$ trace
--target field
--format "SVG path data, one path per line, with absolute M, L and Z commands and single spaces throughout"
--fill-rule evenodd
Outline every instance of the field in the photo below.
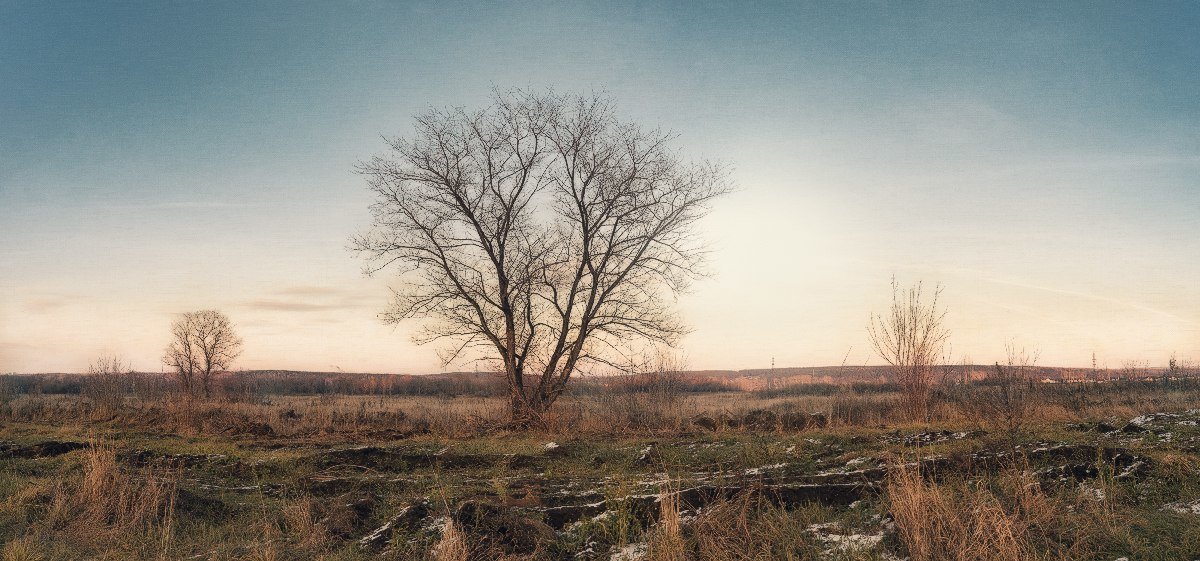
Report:
M 669 387 L 580 392 L 560 401 L 548 426 L 532 430 L 505 429 L 505 400 L 492 396 L 264 395 L 189 401 L 169 394 L 110 396 L 7 392 L 0 412 L 0 559 L 537 559 L 669 560 L 780 559 L 1086 559 L 1175 560 L 1200 558 L 1200 383 L 1182 380 L 1038 385 L 1014 422 L 985 407 L 991 389 L 977 385 L 939 386 L 929 421 L 913 422 L 901 413 L 894 388 L 885 385 L 805 386 L 761 392 L 691 392 Z

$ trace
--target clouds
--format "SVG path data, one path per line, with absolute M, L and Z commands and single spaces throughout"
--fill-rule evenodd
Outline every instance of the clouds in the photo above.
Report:
M 76 300 L 77 298 L 72 296 L 56 294 L 27 298 L 21 302 L 20 308 L 23 312 L 31 314 L 41 314 L 54 312 Z
M 320 312 L 345 312 L 365 310 L 378 305 L 376 295 L 362 290 L 354 290 L 331 287 L 298 285 L 277 289 L 262 297 L 242 301 L 237 304 L 239 308 L 254 312 L 304 313 Z

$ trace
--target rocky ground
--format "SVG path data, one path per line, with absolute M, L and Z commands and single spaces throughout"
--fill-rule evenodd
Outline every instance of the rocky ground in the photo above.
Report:
M 232 559 L 273 551 L 283 558 L 421 558 L 433 555 L 451 525 L 478 549 L 520 558 L 632 560 L 651 555 L 649 541 L 665 512 L 681 528 L 734 503 L 802 518 L 795 558 L 874 559 L 904 558 L 908 552 L 892 518 L 888 494 L 889 476 L 899 470 L 915 471 L 931 482 L 964 481 L 982 485 L 1001 472 L 1022 471 L 1046 493 L 1102 502 L 1123 521 L 1133 521 L 1125 539 L 1110 539 L 1096 546 L 1102 558 L 1191 559 L 1200 555 L 1200 524 L 1200 410 L 1034 427 L 1014 438 L 977 427 L 827 428 L 822 417 L 785 419 L 756 411 L 740 419 L 697 418 L 692 432 L 666 436 L 582 440 L 563 435 L 509 434 L 459 440 L 420 437 L 350 446 L 331 446 L 252 436 L 219 439 L 100 428 L 84 433 L 31 423 L 8 424 L 0 430 L 0 541 L 23 544 L 29 552 L 45 547 L 45 558 L 148 557 L 167 552 L 167 558 Z M 110 450 L 120 473 L 130 478 L 170 478 L 175 488 L 165 540 L 155 545 L 135 537 L 102 543 L 82 537 L 50 540 L 63 531 L 43 522 L 53 508 L 56 487 L 88 480 L 92 450 Z

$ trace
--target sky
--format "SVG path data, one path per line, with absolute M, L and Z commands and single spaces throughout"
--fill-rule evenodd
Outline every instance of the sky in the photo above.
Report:
M 367 278 L 348 248 L 350 236 L 369 227 L 369 194 L 354 165 L 386 149 L 381 136 L 408 136 L 413 116 L 431 107 L 486 105 L 493 88 L 551 88 L 565 92 L 607 92 L 626 119 L 675 132 L 683 156 L 728 162 L 736 188 L 702 223 L 714 274 L 677 299 L 678 312 L 693 329 L 678 351 L 693 370 L 878 363 L 867 340 L 867 320 L 890 304 L 889 282 L 942 284 L 954 359 L 986 364 L 1004 358 L 1006 341 L 1037 351 L 1042 365 L 1119 367 L 1131 360 L 1163 366 L 1171 354 L 1200 361 L 1200 6 L 1187 2 L 985 3 L 861 2 L 768 3 L 418 2 L 36 2 L 0 1 L 0 372 L 80 372 L 100 354 L 118 354 L 140 371 L 158 371 L 174 313 L 212 307 L 226 312 L 246 342 L 237 368 L 423 373 L 464 368 L 440 365 L 435 350 L 409 340 L 420 324 L 384 325 L 377 316 L 388 304 L 388 274 Z

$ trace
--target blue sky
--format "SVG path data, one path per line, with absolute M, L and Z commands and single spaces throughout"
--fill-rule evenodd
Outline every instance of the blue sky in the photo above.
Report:
M 645 6 L 623 3 L 40 3 L 6 2 L 0 11 L 0 371 L 73 371 L 101 352 L 121 353 L 142 370 L 156 370 L 173 312 L 216 306 L 232 316 L 248 342 L 241 367 L 423 372 L 439 370 L 433 349 L 413 346 L 407 336 L 413 326 L 385 327 L 374 316 L 385 307 L 387 277 L 366 279 L 345 247 L 349 236 L 367 225 L 369 197 L 353 164 L 383 149 L 380 135 L 405 135 L 414 114 L 429 106 L 482 105 L 493 87 L 552 87 L 564 91 L 606 90 L 630 119 L 676 131 L 685 155 L 729 161 L 739 188 L 705 223 L 716 275 L 679 300 L 682 313 L 695 330 L 682 349 L 694 369 L 788 365 L 872 361 L 865 337 L 867 315 L 886 306 L 889 277 L 945 284 L 956 358 L 996 361 L 1009 338 L 1040 349 L 1043 364 L 1087 364 L 1093 352 L 1112 367 L 1131 359 L 1163 364 L 1170 352 L 1200 360 L 1200 50 L 1200 8 L 1191 3 L 968 4 L 880 3 L 747 4 L 691 2 Z

